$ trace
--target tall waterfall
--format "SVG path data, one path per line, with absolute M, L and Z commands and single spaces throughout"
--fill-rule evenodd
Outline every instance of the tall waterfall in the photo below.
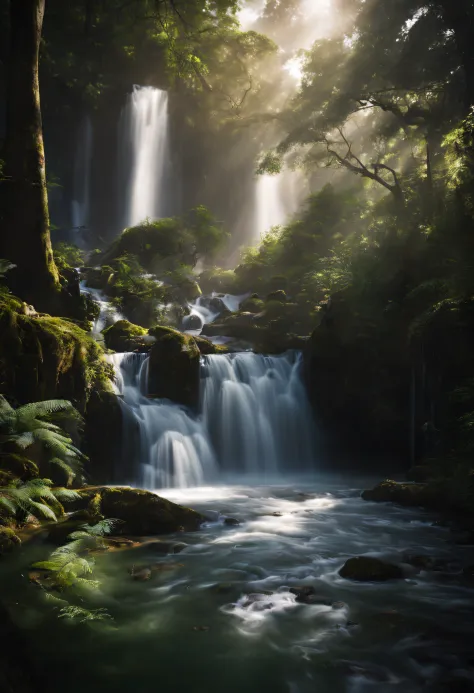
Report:
M 255 191 L 255 207 L 253 227 L 254 227 L 253 242 L 258 243 L 262 237 L 266 233 L 274 226 L 283 225 L 289 221 L 300 205 L 306 194 L 305 185 L 301 175 L 295 171 L 285 169 L 279 174 L 275 175 L 265 174 L 257 176 Z
M 71 213 L 72 227 L 77 230 L 88 225 L 90 212 L 90 180 L 92 157 L 93 135 L 92 123 L 89 116 L 86 116 L 82 122 L 79 130 L 74 165 L 73 190 L 73 199 L 71 205 Z
M 127 483 L 151 489 L 163 487 L 188 487 L 216 481 L 221 474 L 248 473 L 262 477 L 286 471 L 302 471 L 310 469 L 314 458 L 313 450 L 311 413 L 299 375 L 300 359 L 296 354 L 269 357 L 247 353 L 205 356 L 201 368 L 201 405 L 199 414 L 194 416 L 189 410 L 166 401 L 147 398 L 148 358 L 145 354 L 117 354 L 109 357 L 115 367 L 124 423 L 122 460 L 117 469 L 116 483 Z
M 168 95 L 166 91 L 150 87 L 134 86 L 121 115 L 119 126 L 119 199 L 122 205 L 120 216 L 123 227 L 128 227 L 136 224 L 148 217 L 154 219 L 165 216 L 166 202 L 165 182 L 169 161 L 168 112 Z

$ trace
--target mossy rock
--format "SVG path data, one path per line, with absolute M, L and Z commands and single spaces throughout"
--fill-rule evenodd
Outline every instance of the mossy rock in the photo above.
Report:
M 21 541 L 13 529 L 4 526 L 0 526 L 0 555 L 2 555 L 11 552 L 15 548 L 21 545 Z
M 103 330 L 104 341 L 107 348 L 117 352 L 129 352 L 145 346 L 145 342 L 143 339 L 147 334 L 147 330 L 141 326 L 135 325 L 126 320 L 119 320 L 111 326 Z
M 107 518 L 117 519 L 122 521 L 113 532 L 125 535 L 140 536 L 165 534 L 180 531 L 189 531 L 196 530 L 206 520 L 203 516 L 193 510 L 178 505 L 147 491 L 128 488 L 101 488 L 100 512 Z
M 395 579 L 403 579 L 404 575 L 402 569 L 398 566 L 381 560 L 376 558 L 362 556 L 349 559 L 339 571 L 339 575 L 343 578 L 361 582 L 382 582 Z
M 255 314 L 262 312 L 265 308 L 265 302 L 257 297 L 251 297 L 246 299 L 242 302 L 240 306 L 240 310 L 244 312 L 249 312 Z
M 161 328 L 162 332 L 154 328 L 153 333 L 157 340 L 150 350 L 148 391 L 152 397 L 167 399 L 179 404 L 194 408 L 198 406 L 199 396 L 200 372 L 200 351 L 193 337 L 181 333 L 175 330 Z
M 11 453 L 0 454 L 0 470 L 2 473 L 11 475 L 11 478 L 18 479 L 22 481 L 28 481 L 39 476 L 39 470 L 37 465 L 33 461 L 22 455 Z
M 385 480 L 372 489 L 364 490 L 361 495 L 363 500 L 377 502 L 391 502 L 408 507 L 426 506 L 430 502 L 432 495 L 429 488 L 426 484 L 397 482 L 390 480 Z
M 93 340 L 91 336 L 70 320 L 35 313 L 17 298 L 0 291 L 0 332 L 2 336 L 0 343 L 0 380 L 3 384 L 3 393 L 20 403 L 53 399 L 68 399 L 83 413 L 92 389 L 111 390 L 112 367 L 105 361 L 103 349 Z
M 269 293 L 266 299 L 267 303 L 272 301 L 276 301 L 282 303 L 286 303 L 288 299 L 287 298 L 286 292 L 284 290 L 280 289 Z
M 211 341 L 204 338 L 200 336 L 195 336 L 194 339 L 200 351 L 201 355 L 225 354 L 229 352 L 228 348 L 226 346 L 213 344 Z
M 84 437 L 85 451 L 89 459 L 86 465 L 87 476 L 92 483 L 109 483 L 114 480 L 117 459 L 120 459 L 122 441 L 123 419 L 119 399 L 115 393 L 109 392 L 96 392 L 92 393 L 87 405 L 85 415 L 85 426 Z

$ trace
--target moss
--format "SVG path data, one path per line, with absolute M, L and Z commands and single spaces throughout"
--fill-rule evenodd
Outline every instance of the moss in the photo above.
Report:
M 267 298 L 267 302 L 273 301 L 277 301 L 281 303 L 285 303 L 287 300 L 287 296 L 285 291 L 281 289 L 279 289 L 268 294 Z
M 0 331 L 2 335 L 0 346 L 0 376 L 4 394 L 21 403 L 58 398 L 70 399 L 79 410 L 83 412 L 92 389 L 106 390 L 111 389 L 112 368 L 105 360 L 103 350 L 85 331 L 69 320 L 33 312 L 17 298 L 0 292 Z
M 153 334 L 157 335 L 157 340 L 151 349 L 150 353 L 148 390 L 151 396 L 168 399 L 179 404 L 191 407 L 197 407 L 199 396 L 200 364 L 200 351 L 193 337 L 180 333 L 176 330 L 160 328 L 165 331 L 155 329 Z
M 0 526 L 0 555 L 8 553 L 18 546 L 21 545 L 21 541 L 13 529 L 4 526 Z
M 183 530 L 188 531 L 197 529 L 206 520 L 199 513 L 166 500 L 150 492 L 128 488 L 104 488 L 100 490 L 100 513 L 106 517 L 123 521 L 117 528 L 118 533 L 126 535 L 151 535 L 175 532 Z
M 126 320 L 119 320 L 113 325 L 103 330 L 104 339 L 107 348 L 111 349 L 118 352 L 134 351 L 136 349 L 144 346 L 144 341 L 142 338 L 147 334 L 147 330 L 141 326 L 135 325 Z
M 225 354 L 229 352 L 228 348 L 226 346 L 213 344 L 212 342 L 204 338 L 199 336 L 195 336 L 194 339 L 198 347 L 201 354 L 202 355 Z
M 242 302 L 240 306 L 240 310 L 244 312 L 248 312 L 256 314 L 262 312 L 265 308 L 265 302 L 257 297 L 251 297 L 246 299 Z

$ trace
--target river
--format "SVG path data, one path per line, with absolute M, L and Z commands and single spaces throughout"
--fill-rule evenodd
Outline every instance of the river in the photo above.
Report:
M 170 538 L 187 544 L 181 554 L 163 555 L 151 547 L 99 555 L 94 573 L 101 586 L 85 594 L 87 608 L 106 608 L 115 620 L 77 626 L 46 614 L 40 590 L 30 590 L 27 602 L 19 602 L 13 613 L 16 621 L 25 629 L 33 645 L 32 652 L 48 675 L 49 693 L 145 692 L 236 693 L 381 693 L 398 690 L 407 693 L 471 690 L 474 680 L 471 644 L 474 631 L 472 620 L 472 592 L 463 582 L 460 570 L 472 554 L 472 548 L 453 545 L 450 529 L 438 525 L 430 513 L 361 501 L 360 490 L 373 482 L 367 478 L 353 481 L 317 474 L 310 478 L 278 480 L 264 487 L 248 477 L 220 486 L 165 490 L 161 495 L 205 512 L 210 521 L 197 532 Z M 381 583 L 357 583 L 340 578 L 338 571 L 348 557 L 367 554 L 402 563 L 408 554 L 432 556 L 445 562 L 441 571 L 419 571 L 405 564 L 406 579 Z M 45 546 L 25 550 L 7 565 L 11 576 L 37 554 L 44 555 Z M 314 588 L 313 604 L 298 603 L 290 588 L 306 585 Z M 141 583 L 130 576 L 145 566 L 154 566 L 151 579 Z M 225 516 L 240 520 L 240 525 L 224 525 Z

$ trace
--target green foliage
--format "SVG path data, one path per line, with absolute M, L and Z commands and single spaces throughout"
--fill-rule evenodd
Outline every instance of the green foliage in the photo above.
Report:
M 16 265 L 6 260 L 0 259 L 0 280 L 5 278 L 5 276 L 8 272 L 16 267 Z
M 0 395 L 0 448 L 7 445 L 13 445 L 17 450 L 22 451 L 31 449 L 35 446 L 37 450 L 35 455 L 40 463 L 57 467 L 65 474 L 68 485 L 76 478 L 82 479 L 82 462 L 87 459 L 79 449 L 73 445 L 72 439 L 64 433 L 63 428 L 52 421 L 60 414 L 65 415 L 67 423 L 82 424 L 82 419 L 70 402 L 62 400 L 53 400 L 26 404 L 16 409 L 10 406 L 6 399 Z
M 85 262 L 85 253 L 75 245 L 61 242 L 54 246 L 53 253 L 54 251 L 54 258 L 56 265 L 60 271 L 67 269 L 75 268 L 83 266 Z
M 100 621 L 109 620 L 112 618 L 108 612 L 103 608 L 92 610 L 85 609 L 85 608 L 73 605 L 69 605 L 60 609 L 59 618 L 64 618 L 76 621 L 80 623 L 85 623 L 93 621 Z
M 78 499 L 77 492 L 65 489 L 52 489 L 52 482 L 46 479 L 35 479 L 25 483 L 15 482 L 7 487 L 0 488 L 0 513 L 8 518 L 15 519 L 22 521 L 29 515 L 39 519 L 54 521 L 58 519 L 57 514 L 63 512 L 60 500 L 73 500 Z

